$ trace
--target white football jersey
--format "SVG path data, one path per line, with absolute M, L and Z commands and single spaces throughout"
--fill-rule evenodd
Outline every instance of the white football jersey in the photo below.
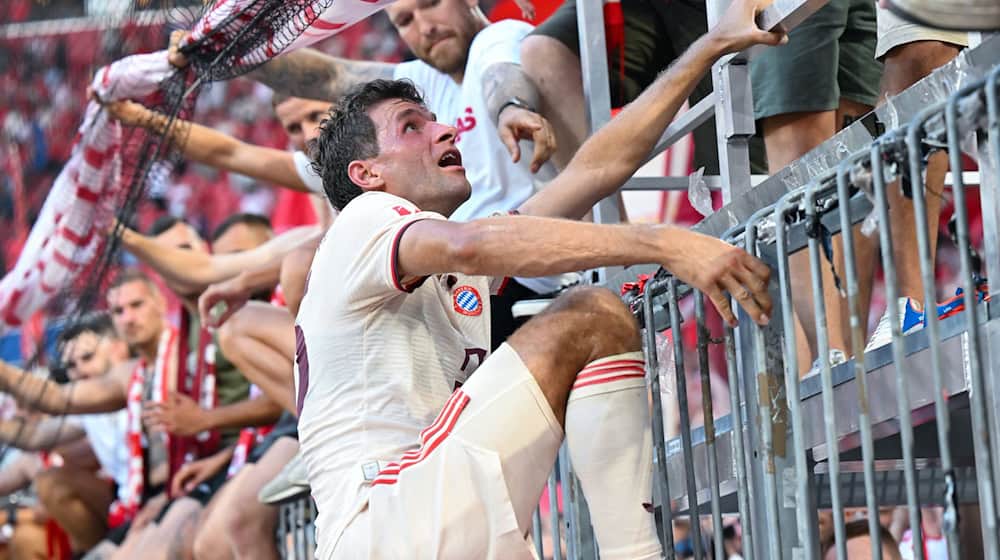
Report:
M 420 431 L 431 424 L 449 397 L 485 359 L 490 347 L 490 278 L 445 274 L 419 279 L 399 279 L 396 264 L 398 244 L 406 228 L 423 219 L 446 220 L 440 214 L 421 211 L 410 202 L 385 192 L 367 192 L 348 204 L 327 233 L 316 252 L 295 327 L 297 348 L 295 380 L 299 419 L 300 444 L 318 511 L 317 532 L 321 551 L 332 545 L 355 509 L 367 499 L 361 465 L 376 460 L 391 461 L 416 448 Z

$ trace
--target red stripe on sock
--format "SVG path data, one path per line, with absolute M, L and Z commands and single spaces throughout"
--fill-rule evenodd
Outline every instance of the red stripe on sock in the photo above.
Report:
M 596 371 L 590 370 L 592 371 L 585 370 L 579 374 L 577 376 L 576 380 L 579 381 L 583 379 L 587 379 L 609 374 L 610 373 L 633 372 L 637 372 L 644 373 L 644 368 L 631 366 L 629 367 L 624 367 L 610 368 Z
M 632 359 L 625 359 L 623 360 L 613 360 L 605 362 L 595 363 L 589 364 L 581 370 L 581 374 L 587 372 L 594 370 L 603 369 L 611 367 L 616 367 L 633 366 L 644 367 L 645 364 L 644 360 Z
M 646 376 L 642 373 L 635 373 L 631 374 L 625 374 L 607 378 L 587 380 L 582 382 L 578 382 L 573 385 L 572 390 L 576 390 L 588 386 L 609 383 L 625 379 L 639 378 L 643 378 Z

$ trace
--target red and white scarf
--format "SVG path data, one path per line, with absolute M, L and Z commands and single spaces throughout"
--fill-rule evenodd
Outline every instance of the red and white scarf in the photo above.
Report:
M 138 511 L 142 504 L 145 485 L 145 461 L 143 440 L 145 436 L 142 421 L 142 411 L 147 385 L 147 375 L 151 385 L 153 401 L 162 402 L 171 390 L 171 383 L 176 381 L 178 361 L 177 356 L 178 330 L 173 327 L 167 327 L 161 335 L 153 369 L 149 377 L 147 360 L 140 359 L 133 371 L 128 388 L 126 403 L 127 416 L 126 435 L 126 444 L 129 457 L 125 491 L 123 496 L 110 505 L 108 517 L 108 526 L 113 529 L 131 520 Z M 166 443 L 169 450 L 169 435 L 163 434 L 168 438 Z
M 121 124 L 110 119 L 99 104 L 89 102 L 71 157 L 57 178 L 13 269 L 0 280 L 0 334 L 19 326 L 36 311 L 44 307 L 55 294 L 69 286 L 74 277 L 94 261 L 101 247 L 114 212 L 109 207 L 119 200 L 130 179 L 123 170 Z M 289 18 L 264 46 L 244 55 L 237 63 L 247 68 L 279 55 L 274 36 L 297 38 L 284 51 L 297 49 L 333 35 L 389 5 L 393 0 L 297 0 L 306 6 L 298 16 Z M 142 101 L 157 93 L 162 82 L 176 70 L 167 61 L 166 50 L 153 53 L 129 56 L 99 70 L 90 86 L 105 101 L 132 99 Z M 250 25 L 260 10 L 273 10 L 283 5 L 275 0 L 217 0 L 211 8 L 193 27 L 187 41 L 208 59 L 239 39 L 240 25 L 219 25 L 233 16 L 244 25 Z
M 183 375 L 185 382 L 178 390 L 195 400 L 203 410 L 211 410 L 217 406 L 217 388 L 216 365 L 217 349 L 210 331 L 205 326 L 199 329 L 197 353 L 197 361 L 193 376 Z M 171 466 L 171 479 L 181 466 L 197 458 L 208 456 L 217 450 L 220 433 L 216 430 L 206 430 L 192 437 L 173 437 L 172 442 L 170 462 Z

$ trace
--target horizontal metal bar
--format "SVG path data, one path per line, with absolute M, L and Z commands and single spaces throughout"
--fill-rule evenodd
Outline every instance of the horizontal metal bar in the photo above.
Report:
M 686 176 L 669 176 L 665 177 L 633 177 L 622 187 L 622 191 L 688 191 L 690 184 L 690 178 Z M 722 188 L 721 176 L 713 175 L 702 176 L 702 178 L 709 189 L 718 190 Z M 755 186 L 767 180 L 768 175 L 751 175 L 751 183 Z
M 775 202 L 786 193 L 807 183 L 813 178 L 831 170 L 845 157 L 870 145 L 875 136 L 865 127 L 872 125 L 874 119 L 891 129 L 906 123 L 921 110 L 933 103 L 946 100 L 948 95 L 955 90 L 955 84 L 962 83 L 985 75 L 1000 58 L 1000 37 L 992 37 L 974 49 L 965 50 L 955 59 L 875 110 L 875 116 L 869 116 L 855 122 L 833 137 L 777 173 L 761 184 L 733 201 L 694 227 L 697 231 L 718 237 L 737 224 L 744 223 L 756 211 Z
M 714 91 L 674 119 L 657 142 L 644 163 L 648 162 L 686 136 L 701 125 L 713 117 L 716 103 L 716 94 Z

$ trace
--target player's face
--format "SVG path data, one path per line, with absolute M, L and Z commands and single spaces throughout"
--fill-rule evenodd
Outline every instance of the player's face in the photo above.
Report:
M 299 98 L 291 98 L 275 106 L 275 113 L 286 132 L 294 149 L 300 151 L 306 151 L 308 144 L 319 136 L 319 130 L 321 122 L 327 115 L 331 107 L 330 102 Z
M 84 332 L 67 342 L 63 349 L 62 356 L 62 361 L 67 370 L 67 374 L 71 380 L 94 378 L 105 374 L 111 368 L 112 347 L 113 341 L 107 337 L 101 336 L 92 332 Z
M 221 236 L 212 243 L 212 249 L 215 254 L 227 254 L 240 252 L 252 249 L 264 243 L 272 237 L 271 230 L 260 225 L 249 225 L 245 223 L 237 223 L 228 228 Z
M 455 145 L 456 128 L 437 122 L 434 115 L 424 106 L 404 100 L 390 100 L 378 104 L 368 112 L 375 125 L 380 152 L 371 162 L 372 168 L 384 183 L 384 190 L 411 201 L 422 209 L 435 211 L 447 216 L 469 197 L 472 188 L 466 177 L 460 153 Z
M 386 8 L 387 14 L 403 39 L 415 56 L 445 74 L 452 74 L 463 71 L 467 60 L 469 48 L 475 35 L 482 27 L 482 22 L 477 16 L 478 0 L 399 0 Z
M 163 327 L 165 307 L 162 296 L 145 282 L 140 280 L 135 280 L 109 290 L 107 295 L 108 305 L 117 332 L 131 347 L 147 345 L 159 336 Z
M 196 250 L 202 252 L 207 252 L 207 247 L 204 241 L 193 227 L 183 222 L 178 222 L 173 226 L 154 237 L 157 242 L 175 248 Z

